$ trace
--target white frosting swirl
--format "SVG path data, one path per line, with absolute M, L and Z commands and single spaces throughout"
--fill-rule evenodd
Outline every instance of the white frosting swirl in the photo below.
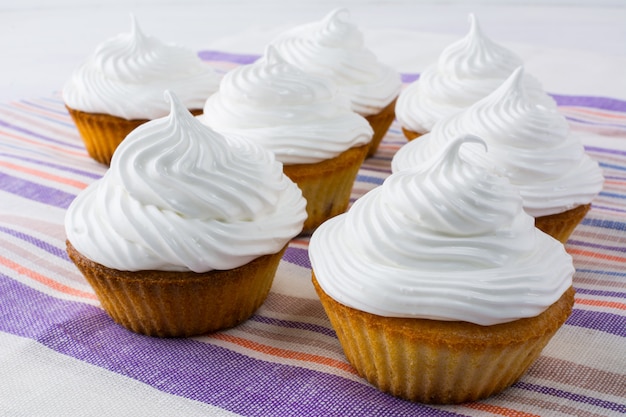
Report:
M 421 166 L 393 174 L 379 187 L 357 200 L 348 212 L 325 222 L 312 235 L 309 250 L 312 266 L 319 284 L 328 295 L 345 305 L 380 316 L 418 318 L 472 322 L 481 325 L 491 325 L 538 315 L 557 300 L 571 286 L 574 270 L 571 258 L 559 242 L 534 227 L 534 219 L 522 210 L 522 201 L 516 189 L 510 185 L 507 179 L 465 161 L 458 151 L 463 143 L 481 140 L 467 135 L 447 144 L 440 152 Z
M 127 119 L 153 119 L 167 115 L 169 108 L 162 98 L 165 89 L 174 92 L 188 109 L 202 109 L 204 102 L 208 96 L 217 90 L 221 76 L 203 61 L 192 51 L 180 46 L 163 43 L 154 37 L 143 35 L 133 16 L 131 32 L 119 35 L 100 44 L 95 51 L 74 73 L 63 89 L 63 100 L 69 107 L 86 112 L 108 114 Z
M 525 211 L 535 217 L 558 213 L 589 202 L 600 192 L 604 180 L 598 164 L 585 153 L 583 145 L 577 137 L 571 135 L 568 122 L 554 106 L 546 107 L 529 93 L 523 82 L 523 70 L 521 66 L 494 92 L 465 110 L 439 122 L 431 132 L 403 146 L 394 156 L 391 170 L 396 171 L 422 164 L 449 141 L 462 134 L 473 134 L 482 138 L 488 145 L 489 152 L 485 153 L 475 146 L 466 146 L 463 150 L 474 163 L 489 167 L 495 167 L 508 177 L 512 184 L 518 188 L 523 198 Z
M 170 95 L 171 111 L 169 116 L 148 122 L 130 133 L 114 154 L 109 171 L 77 196 L 68 209 L 65 221 L 67 237 L 75 248 L 89 259 L 108 267 L 120 270 L 173 270 L 201 272 L 230 269 L 243 265 L 260 256 L 279 252 L 287 242 L 301 231 L 306 217 L 306 203 L 299 188 L 283 174 L 282 166 L 271 153 L 248 141 L 237 141 L 236 148 L 223 137 L 202 124 L 188 112 L 175 96 Z
M 471 105 L 491 93 L 505 81 L 515 69 L 523 64 L 522 60 L 511 51 L 497 44 L 485 36 L 480 29 L 476 18 L 471 13 L 469 33 L 462 39 L 448 46 L 440 55 L 437 63 L 426 68 L 419 78 L 401 92 L 396 105 L 396 116 L 401 125 L 408 130 L 419 133 L 425 133 L 431 130 L 436 122 Z M 545 94 L 539 82 L 533 77 L 527 74 L 523 81 L 531 93 L 546 106 L 555 106 L 554 100 Z
M 362 34 L 356 26 L 349 21 L 350 12 L 346 9 L 340 8 L 332 11 L 320 21 L 298 26 L 282 34 L 271 43 L 288 62 L 305 71 L 332 79 L 346 95 L 350 98 L 352 109 L 361 115 L 366 116 L 378 113 L 398 96 L 402 86 L 401 78 L 398 72 L 390 67 L 379 62 L 373 52 L 365 47 Z
M 345 97 L 339 95 L 336 86 L 328 80 L 303 72 L 287 62 L 270 45 L 265 55 L 254 63 L 236 68 L 225 75 L 218 91 L 207 99 L 201 121 L 216 130 L 229 135 L 240 135 L 259 144 L 273 152 L 278 160 L 285 164 L 309 164 L 332 158 L 352 147 L 368 143 L 371 139 L 373 131 L 366 119 L 351 110 Z

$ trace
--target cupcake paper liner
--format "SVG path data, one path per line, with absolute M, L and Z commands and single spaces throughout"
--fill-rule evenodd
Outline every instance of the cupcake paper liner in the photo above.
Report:
M 91 158 L 105 165 L 109 166 L 113 154 L 116 149 L 129 133 L 142 124 L 148 122 L 148 119 L 134 119 L 130 120 L 107 114 L 84 112 L 65 106 L 75 124 L 84 143 L 87 151 Z M 195 110 L 191 111 L 194 115 L 201 114 L 203 110 Z
M 165 337 L 184 337 L 200 335 L 235 326 L 249 318 L 264 302 L 268 294 L 281 258 L 286 248 L 275 254 L 262 256 L 245 265 L 229 270 L 215 270 L 203 273 L 163 271 L 121 271 L 109 268 L 94 262 L 83 256 L 67 241 L 67 251 L 70 257 L 95 291 L 105 311 L 119 324 L 134 332 L 152 336 Z
M 434 404 L 452 404 L 478 400 L 502 391 L 520 378 L 571 313 L 574 300 L 574 291 L 571 287 L 559 300 L 538 316 L 491 326 L 482 326 L 465 322 L 443 321 L 420 319 L 382 317 L 345 306 L 329 296 L 320 288 L 313 272 L 313 283 L 348 360 L 359 374 L 381 390 L 411 401 Z
M 395 99 L 379 112 L 379 113 L 365 117 L 367 121 L 368 121 L 374 132 L 367 155 L 368 158 L 374 155 L 392 123 L 395 118 L 395 109 L 396 99 Z
M 365 158 L 370 145 L 366 144 L 348 149 L 334 158 L 317 163 L 309 164 L 296 164 L 283 166 L 284 173 L 299 186 L 307 203 L 306 209 L 308 217 L 303 226 L 303 232 L 308 233 L 313 231 L 322 223 L 332 217 L 345 212 L 348 206 L 353 185 L 359 169 Z
M 401 128 L 404 135 L 407 139 L 409 141 L 416 139 L 422 135 L 422 134 L 417 132 L 411 131 L 403 127 Z
M 583 219 L 591 208 L 591 204 L 584 204 L 564 212 L 535 218 L 535 226 L 556 239 L 565 244 L 576 227 Z

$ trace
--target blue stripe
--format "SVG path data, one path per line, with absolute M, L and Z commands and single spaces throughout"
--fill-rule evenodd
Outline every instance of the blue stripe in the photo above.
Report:
M 373 184 L 380 185 L 384 182 L 384 178 L 375 177 L 373 176 L 369 176 L 361 174 L 357 175 L 357 181 L 360 182 L 370 183 Z
M 612 271 L 601 270 L 585 269 L 576 269 L 577 274 L 578 273 L 587 273 L 603 275 L 614 276 L 622 277 L 626 277 L 626 272 Z
M 612 193 L 604 191 L 601 191 L 598 195 L 611 198 L 626 199 L 626 195 L 624 194 Z
M 586 226 L 597 227 L 605 229 L 610 229 L 620 231 L 626 231 L 626 223 L 624 222 L 612 220 L 604 219 L 598 219 L 586 217 L 581 221 L 581 224 Z

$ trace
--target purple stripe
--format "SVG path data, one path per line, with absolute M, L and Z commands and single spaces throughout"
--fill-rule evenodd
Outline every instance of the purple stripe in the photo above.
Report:
M 262 361 L 216 346 L 191 339 L 160 339 L 134 334 L 117 325 L 99 308 L 92 306 L 47 296 L 0 274 L 0 330 L 16 335 L 33 339 L 53 350 L 139 381 L 165 392 L 209 404 L 249 416 L 345 416 L 348 411 L 355 415 L 372 416 L 411 415 L 458 416 L 458 414 L 401 400 L 383 393 L 370 386 L 332 375 L 303 368 Z
M 594 244 L 594 243 L 577 240 L 568 240 L 568 244 L 571 244 L 585 247 L 619 252 L 626 253 L 626 246 L 616 246 L 608 245 Z
M 103 174 L 90 172 L 73 168 L 71 166 L 61 165 L 43 161 L 38 159 L 30 158 L 17 155 L 10 154 L 4 153 L 0 153 L 0 156 L 10 158 L 16 159 L 32 163 L 39 165 L 48 167 L 53 168 L 60 171 L 69 172 L 83 176 L 93 179 L 97 179 L 101 178 Z
M 15 125 L 13 125 L 2 120 L 0 120 L 0 126 L 16 131 L 20 133 L 28 135 L 32 137 L 40 139 L 56 144 L 66 147 L 77 149 L 84 149 L 84 145 L 78 145 L 69 143 L 49 137 Z
M 626 112 L 626 101 L 612 98 L 604 97 L 582 96 L 575 96 L 551 94 L 559 106 L 573 106 L 595 108 L 620 112 Z
M 626 292 L 608 291 L 597 290 L 582 288 L 576 288 L 576 293 L 579 294 L 585 294 L 589 295 L 609 297 L 622 298 L 626 298 Z
M 401 74 L 401 79 L 402 83 L 408 84 L 406 83 L 411 83 L 419 79 L 420 75 L 421 74 Z
M 0 171 L 0 189 L 27 199 L 50 205 L 61 208 L 66 209 L 76 196 L 57 189 L 45 186 L 5 174 Z
M 57 247 L 46 242 L 24 233 L 6 227 L 0 226 L 0 232 L 4 233 L 24 241 L 45 251 L 55 256 L 63 259 L 69 261 L 69 258 L 65 250 Z
M 586 120 L 574 117 L 567 116 L 566 119 L 573 122 L 589 125 L 606 127 L 610 127 L 620 129 L 626 129 L 626 125 L 611 123 L 594 121 Z
M 322 334 L 332 337 L 336 337 L 336 334 L 333 329 L 308 323 L 292 321 L 288 320 L 283 320 L 267 317 L 259 315 L 256 315 L 252 317 L 251 316 L 250 320 L 266 324 L 287 328 L 299 329 Z
M 605 180 L 622 181 L 626 181 L 626 176 L 622 175 L 604 175 Z
M 210 61 L 222 61 L 229 62 L 237 64 L 250 64 L 256 61 L 261 55 L 255 54 L 242 54 L 230 53 L 219 51 L 206 50 L 198 52 L 198 56 L 203 60 Z
M 626 156 L 626 150 L 613 149 L 590 146 L 585 145 L 585 150 L 589 152 L 594 152 L 605 153 L 613 155 L 619 155 Z
M 299 248 L 288 247 L 282 259 L 293 264 L 310 269 L 311 269 L 311 266 L 308 254 L 308 250 Z
M 26 100 L 21 100 L 21 102 L 29 106 L 39 109 L 47 111 L 60 115 L 69 117 L 67 110 L 65 107 L 59 108 L 53 108 L 46 106 L 44 106 L 35 102 Z M 55 101 L 55 103 L 59 103 L 57 102 Z
M 626 209 L 621 209 L 613 207 L 601 205 L 596 203 L 593 203 L 593 207 L 598 209 L 615 212 L 618 213 L 622 213 L 626 212 Z
M 566 324 L 573 326 L 596 330 L 626 338 L 626 317 L 615 314 L 597 311 L 583 310 L 575 308 L 566 322 Z
M 616 403 L 573 393 L 557 389 L 519 381 L 513 385 L 518 388 L 540 393 L 581 403 L 588 404 L 617 412 L 626 413 L 626 404 Z

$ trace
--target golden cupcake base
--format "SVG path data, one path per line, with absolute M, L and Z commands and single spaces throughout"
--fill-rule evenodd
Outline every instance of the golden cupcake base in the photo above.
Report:
M 571 313 L 574 302 L 574 289 L 570 288 L 560 299 L 538 316 L 490 326 L 482 326 L 466 322 L 384 317 L 368 313 L 348 307 L 334 300 L 321 289 L 313 273 L 313 283 L 348 360 L 361 376 L 383 391 L 410 401 L 433 404 L 452 404 L 479 400 L 500 392 L 518 380 L 538 356 L 544 347 Z
M 565 244 L 576 227 L 583 219 L 591 208 L 591 204 L 587 204 L 585 205 L 581 205 L 564 212 L 535 218 L 535 226 L 556 239 Z
M 303 232 L 309 233 L 316 229 L 322 223 L 330 218 L 345 212 L 348 208 L 351 192 L 359 169 L 365 158 L 370 146 L 368 142 L 368 144 L 348 149 L 334 158 L 316 163 L 310 164 L 295 164 L 283 166 L 284 173 L 302 190 L 303 197 L 307 200 L 306 212 L 308 216 L 303 227 Z
M 368 121 L 374 132 L 367 155 L 367 157 L 373 156 L 377 151 L 379 146 L 395 118 L 395 109 L 396 99 L 395 99 L 390 103 L 377 114 L 364 117 Z
M 245 265 L 229 270 L 220 271 L 216 270 L 203 273 L 163 271 L 122 271 L 106 267 L 90 260 L 80 253 L 67 241 L 67 252 L 69 256 L 93 288 L 104 309 L 117 323 L 134 332 L 151 336 L 166 337 L 185 337 L 205 334 L 235 326 L 249 318 L 264 302 L 270 290 L 278 266 L 286 247 L 276 254 L 262 256 Z
M 401 128 L 404 135 L 407 139 L 409 141 L 413 140 L 421 136 L 423 134 L 421 133 L 415 132 L 408 130 L 403 127 Z
M 91 158 L 102 164 L 109 165 L 113 154 L 119 145 L 129 133 L 142 124 L 148 122 L 148 119 L 134 119 L 130 120 L 107 114 L 84 112 L 65 106 L 75 124 L 84 143 L 87 151 Z M 197 115 L 202 113 L 202 109 L 198 110 L 191 110 L 192 114 Z

